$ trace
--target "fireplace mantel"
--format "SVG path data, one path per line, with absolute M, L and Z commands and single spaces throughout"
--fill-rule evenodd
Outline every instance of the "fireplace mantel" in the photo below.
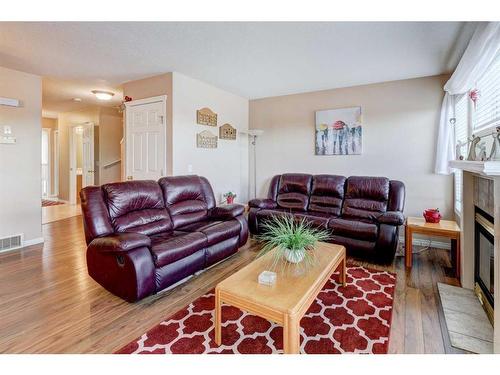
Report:
M 500 161 L 475 161 L 459 160 L 449 161 L 449 165 L 451 168 L 458 169 L 484 176 L 500 176 Z

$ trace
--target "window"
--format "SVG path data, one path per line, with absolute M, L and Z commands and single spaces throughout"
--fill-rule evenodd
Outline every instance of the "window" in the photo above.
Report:
M 476 87 L 479 93 L 479 96 L 476 103 L 476 108 L 474 112 L 473 119 L 474 131 L 478 131 L 493 127 L 500 125 L 500 55 L 497 56 L 482 78 L 477 82 Z
M 459 142 L 465 145 L 461 149 L 461 153 L 466 159 L 467 155 L 467 149 L 466 142 L 469 136 L 469 100 L 467 94 L 464 94 L 457 97 L 455 103 L 455 123 L 454 127 L 455 131 L 455 145 Z M 462 212 L 462 170 L 455 170 L 454 174 L 455 208 L 458 214 Z

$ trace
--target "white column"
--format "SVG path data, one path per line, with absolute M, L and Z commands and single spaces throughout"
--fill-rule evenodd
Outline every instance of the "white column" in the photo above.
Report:
M 461 281 L 462 287 L 469 289 L 474 289 L 474 233 L 475 227 L 474 223 L 475 219 L 474 200 L 474 173 L 463 171 L 462 175 L 463 181 L 463 198 L 461 220 L 460 219 L 461 235 Z

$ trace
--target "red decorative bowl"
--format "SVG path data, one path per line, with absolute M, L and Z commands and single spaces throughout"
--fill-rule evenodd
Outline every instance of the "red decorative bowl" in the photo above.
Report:
M 441 215 L 438 209 L 426 209 L 423 213 L 424 218 L 426 222 L 431 223 L 439 223 L 441 218 Z

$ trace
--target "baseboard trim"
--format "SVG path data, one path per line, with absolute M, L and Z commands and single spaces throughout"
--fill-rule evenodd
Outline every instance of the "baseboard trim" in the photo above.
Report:
M 25 248 L 25 247 L 34 245 L 39 244 L 44 242 L 44 238 L 42 237 L 29 240 L 24 240 L 24 236 L 25 235 L 21 234 L 21 246 L 5 249 L 0 251 L 0 253 L 5 253 L 12 252 Z
M 427 246 L 435 248 L 442 249 L 451 250 L 451 244 L 450 242 L 436 241 L 429 238 L 429 239 L 414 238 L 412 242 L 414 244 L 413 245 L 426 247 Z M 405 240 L 403 236 L 402 235 L 399 239 L 400 244 L 404 247 Z
M 25 247 L 34 245 L 42 243 L 44 243 L 44 238 L 42 237 L 38 238 L 37 238 L 29 240 L 24 240 L 23 242 L 23 246 L 21 247 Z

